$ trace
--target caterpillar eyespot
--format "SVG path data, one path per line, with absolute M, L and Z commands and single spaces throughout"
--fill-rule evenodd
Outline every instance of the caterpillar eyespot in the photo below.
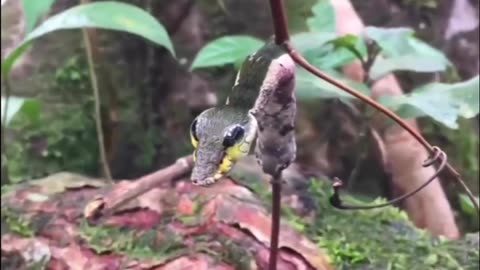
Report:
M 245 132 L 245 128 L 239 125 L 235 125 L 224 134 L 223 146 L 227 148 L 232 146 L 236 143 L 244 136 Z

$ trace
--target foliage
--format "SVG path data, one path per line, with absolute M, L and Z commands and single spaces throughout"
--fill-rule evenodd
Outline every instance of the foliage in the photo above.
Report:
M 430 72 L 445 71 L 447 67 L 450 63 L 442 52 L 421 41 L 413 36 L 413 30 L 408 28 L 390 28 L 366 27 L 365 32 L 365 36 L 375 41 L 377 45 L 381 48 L 383 57 L 377 58 L 370 71 L 370 77 L 374 79 L 378 79 L 393 71 L 404 70 L 418 72 Z
M 32 41 L 54 31 L 69 29 L 77 29 L 90 27 L 127 32 L 140 36 L 157 44 L 166 48 L 174 55 L 174 51 L 169 37 L 164 27 L 153 17 L 141 9 L 132 5 L 119 2 L 107 1 L 76 6 L 53 16 L 49 18 L 27 35 L 21 44 L 10 54 L 2 62 L 2 73 L 3 79 L 8 76 L 15 62 L 28 48 Z
M 12 210 L 8 208 L 2 206 L 1 212 L 1 216 L 2 224 L 4 221 L 6 226 L 2 225 L 2 236 L 4 229 L 24 237 L 34 237 L 34 231 L 29 221 Z
M 84 108 L 92 109 L 91 100 L 87 102 L 82 102 L 80 112 L 74 112 L 77 108 L 70 106 L 63 109 L 67 111 L 71 110 L 71 114 L 66 113 L 55 119 L 52 125 L 41 123 L 35 123 L 39 116 L 39 100 L 10 97 L 9 104 L 5 117 L 5 125 L 9 124 L 15 114 L 19 112 L 23 114 L 23 124 L 17 127 L 26 133 L 20 142 L 14 142 L 15 151 L 10 150 L 14 154 L 7 159 L 12 165 L 8 173 L 16 174 L 14 178 L 23 179 L 27 174 L 28 168 L 35 167 L 25 159 L 32 147 L 32 140 L 42 138 L 47 141 L 49 151 L 42 149 L 40 156 L 44 159 L 52 159 L 56 161 L 42 169 L 49 173 L 53 170 L 66 169 L 80 170 L 87 174 L 92 172 L 93 166 L 87 165 L 93 163 L 97 159 L 92 157 L 97 144 L 90 140 L 90 131 L 82 134 L 82 129 L 90 130 L 91 118 Z M 54 1 L 40 1 L 34 3 L 23 1 L 25 6 L 28 34 L 19 46 L 2 61 L 2 80 L 9 80 L 9 75 L 17 59 L 27 51 L 34 40 L 54 31 L 72 29 L 90 28 L 90 27 L 127 32 L 137 35 L 164 47 L 174 56 L 174 51 L 169 37 L 164 27 L 152 16 L 138 7 L 120 2 L 106 1 L 76 6 L 53 16 L 44 21 L 40 26 L 30 31 L 39 19 L 52 5 Z M 69 74 L 57 74 L 57 79 L 70 81 L 72 85 L 64 85 L 64 89 L 73 88 L 79 89 L 73 85 L 83 85 L 79 82 L 89 81 L 87 77 L 71 69 Z M 82 153 L 86 153 L 84 161 L 74 165 L 69 159 Z M 4 117 L 5 99 L 2 95 L 2 125 Z M 25 119 L 25 115 L 30 115 L 30 119 Z M 78 150 L 70 154 L 69 150 Z M 88 147 L 80 144 L 87 143 Z M 59 95 L 65 96 L 66 92 Z M 24 144 L 30 145 L 24 148 Z M 63 137 L 61 131 L 65 132 Z M 46 121 L 47 117 L 42 120 Z
M 454 129 L 458 128 L 457 120 L 459 117 L 470 118 L 475 117 L 479 112 L 479 77 L 477 76 L 467 81 L 453 84 L 433 83 L 425 85 L 413 90 L 412 93 L 396 97 L 386 97 L 382 98 L 382 103 L 395 110 L 401 116 L 405 118 L 411 118 L 423 116 L 428 116 L 450 128 Z
M 336 31 L 335 19 L 335 15 L 334 10 L 332 6 L 328 0 L 322 0 L 315 4 L 312 8 L 313 17 L 307 18 L 306 22 L 309 29 L 313 32 L 332 32 L 332 33 Z
M 16 115 L 12 121 L 10 127 L 12 129 L 10 133 L 15 135 L 15 139 L 6 150 L 8 160 L 10 179 L 15 182 L 42 176 L 63 170 L 89 174 L 95 173 L 98 167 L 97 148 L 94 120 L 92 114 L 93 101 L 89 95 L 91 91 L 88 84 L 88 73 L 85 65 L 76 56 L 66 61 L 65 66 L 57 70 L 55 79 L 46 95 L 54 97 L 62 103 L 50 105 L 41 109 L 37 106 L 32 106 L 35 110 L 29 108 L 28 103 L 24 103 L 23 108 Z M 38 103 L 35 99 L 34 105 Z
M 93 118 L 88 116 L 89 111 L 92 107 L 92 103 L 81 106 L 74 106 L 70 105 L 61 107 L 62 113 L 54 117 L 43 115 L 37 124 L 21 119 L 13 126 L 20 135 L 7 149 L 8 160 L 10 177 L 13 182 L 17 182 L 34 177 L 38 177 L 50 174 L 59 171 L 68 171 L 79 172 L 87 174 L 94 174 L 98 166 L 97 147 L 95 133 L 95 127 Z
M 220 38 L 203 47 L 196 57 L 193 61 L 190 69 L 194 69 L 204 67 L 219 66 L 227 64 L 233 64 L 241 62 L 249 54 L 253 51 L 255 51 L 263 45 L 263 42 L 255 38 L 247 36 L 229 36 Z
M 22 5 L 25 16 L 26 24 L 26 33 L 28 33 L 32 31 L 37 23 L 41 16 L 45 15 L 50 9 L 51 7 L 55 2 L 55 0 L 46 0 L 38 1 L 26 0 L 22 0 Z
M 298 47 L 300 52 L 309 62 L 330 74 L 335 74 L 337 79 L 351 85 L 358 90 L 365 93 L 369 93 L 368 86 L 360 83 L 353 83 L 335 70 L 358 59 L 365 61 L 369 57 L 375 57 L 368 74 L 371 79 L 378 79 L 394 71 L 429 72 L 445 71 L 452 65 L 443 53 L 415 37 L 412 29 L 406 28 L 390 28 L 366 27 L 362 36 L 347 35 L 336 37 L 335 31 L 333 7 L 326 1 L 319 1 L 312 9 L 313 17 L 308 18 L 307 22 L 310 32 L 297 34 L 292 37 L 294 45 Z M 411 94 L 392 98 L 386 97 L 382 99 L 384 105 L 406 118 L 413 118 L 427 116 L 453 129 L 458 127 L 456 122 L 459 117 L 471 118 L 478 115 L 479 83 L 478 76 L 468 81 L 454 84 L 434 83 L 425 85 L 413 90 Z M 243 35 L 241 40 L 230 37 L 224 37 L 208 43 L 197 55 L 194 62 L 195 66 L 211 67 L 234 63 L 256 50 L 257 42 L 252 47 Z M 297 94 L 300 100 L 309 101 L 316 99 L 328 99 L 337 98 L 344 101 L 351 98 L 348 94 L 299 69 L 297 83 Z M 366 45 L 371 43 L 381 50 L 379 58 Z M 227 51 L 226 57 L 215 57 Z M 235 46 L 230 42 L 223 42 L 235 39 Z
M 471 260 L 478 257 L 478 251 L 457 243 L 434 238 L 410 224 L 405 214 L 393 207 L 382 210 L 355 212 L 340 212 L 332 209 L 327 203 L 329 186 L 315 180 L 310 191 L 316 203 L 314 222 L 308 223 L 287 206 L 283 212 L 291 227 L 307 235 L 328 251 L 339 269 L 362 269 L 374 267 L 380 269 L 460 269 L 462 264 L 472 269 L 478 268 L 478 262 Z M 10 149 L 9 157 L 10 171 L 14 179 L 25 179 L 27 175 L 48 174 L 58 170 L 89 172 L 97 167 L 95 130 L 92 115 L 92 100 L 80 94 L 81 102 L 77 107 L 70 104 L 57 111 L 58 115 L 40 115 L 40 101 L 11 96 L 5 126 L 12 123 L 11 128 L 23 135 Z M 367 94 L 371 91 L 367 85 L 350 81 L 338 72 L 339 68 L 359 58 L 372 56 L 367 47 L 370 38 L 381 48 L 382 58 L 377 57 L 370 71 L 370 77 L 376 79 L 394 71 L 404 70 L 418 72 L 431 72 L 444 71 L 450 64 L 442 53 L 417 39 L 409 29 L 395 29 L 367 28 L 364 36 L 360 37 L 349 35 L 338 37 L 334 34 L 335 27 L 332 7 L 325 0 L 319 2 L 312 10 L 313 16 L 306 21 L 311 32 L 294 35 L 291 40 L 308 60 L 338 79 Z M 173 48 L 164 28 L 149 15 L 134 6 L 107 1 L 72 8 L 47 20 L 27 37 L 22 45 L 2 63 L 2 75 L 7 77 L 16 59 L 28 48 L 32 40 L 52 31 L 63 29 L 90 27 L 124 31 L 136 34 L 165 47 L 174 55 Z M 470 81 L 454 84 L 429 84 L 414 90 L 412 94 L 383 100 L 391 108 L 405 117 L 427 116 L 451 128 L 457 128 L 456 122 L 458 117 L 470 118 L 478 114 L 478 76 Z M 137 258 L 145 257 L 162 258 L 184 248 L 175 238 L 159 244 L 151 242 L 159 228 L 145 232 L 146 238 L 139 238 L 131 231 L 105 227 L 92 227 L 83 223 L 81 235 L 95 251 L 100 253 L 111 251 Z M 262 45 L 263 41 L 247 36 L 228 36 L 212 41 L 200 51 L 191 65 L 191 69 L 220 66 L 228 64 L 236 65 L 249 54 Z M 347 102 L 352 97 L 299 69 L 298 76 L 298 95 L 301 100 L 315 100 L 337 98 Z M 73 59 L 55 75 L 59 88 L 57 94 L 71 97 L 72 92 L 88 93 L 88 75 L 81 63 Z M 7 220 L 14 232 L 30 238 L 34 234 L 26 221 L 9 218 Z M 227 247 L 222 259 L 226 261 L 240 261 L 244 256 L 242 249 L 226 240 Z M 145 141 L 144 153 L 148 161 L 154 153 L 151 144 L 156 135 L 152 133 L 150 138 Z M 33 25 L 47 8 L 39 6 L 37 15 L 29 16 L 29 25 Z M 471 211 L 471 207 L 460 196 L 460 204 L 465 212 Z M 184 223 L 192 222 L 187 217 L 179 218 Z M 29 155 L 33 152 L 39 154 L 33 160 Z M 142 158 L 140 164 L 148 164 Z M 363 241 L 368 235 L 369 243 Z
M 1 117 L 2 125 L 8 126 L 14 118 L 17 113 L 21 112 L 28 117 L 30 121 L 35 121 L 38 117 L 41 106 L 40 102 L 35 99 L 24 98 L 16 96 L 11 96 L 7 107 L 5 107 L 6 99 L 2 97 L 1 100 L 1 109 L 2 107 Z M 4 108 L 8 109 L 5 111 Z M 3 122 L 5 118 L 5 123 Z M 5 112 L 5 116 L 4 113 Z

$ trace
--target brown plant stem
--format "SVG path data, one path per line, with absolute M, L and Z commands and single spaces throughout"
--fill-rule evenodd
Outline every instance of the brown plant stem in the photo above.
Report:
M 274 29 L 274 34 L 275 42 L 278 46 L 284 43 L 289 40 L 289 36 L 287 24 L 286 15 L 284 10 L 284 6 L 282 0 L 270 0 L 270 5 L 273 23 Z
M 281 204 L 281 170 L 276 175 L 272 175 L 272 216 L 270 248 L 269 261 L 269 270 L 277 270 L 278 243 L 280 232 Z M 273 22 L 275 43 L 279 45 L 283 44 L 289 40 L 289 36 L 284 6 L 282 0 L 270 0 L 271 13 Z
M 280 231 L 281 202 L 281 193 L 282 187 L 281 172 L 275 176 L 272 176 L 272 219 L 270 241 L 269 269 L 270 270 L 276 270 L 277 261 L 278 253 L 278 247 Z
M 91 34 L 90 34 L 88 29 L 82 29 L 83 39 L 87 56 L 89 72 L 90 79 L 94 97 L 95 105 L 95 119 L 97 134 L 97 141 L 98 139 L 100 157 L 103 170 L 103 175 L 108 181 L 112 183 L 112 179 L 108 158 L 106 152 L 105 140 L 103 130 L 102 120 L 101 113 L 101 106 L 99 85 L 95 67 L 94 49 L 92 46 Z M 80 0 L 80 4 L 86 4 L 90 3 L 90 0 Z
M 101 108 L 100 95 L 99 90 L 98 81 L 95 70 L 95 64 L 93 59 L 92 46 L 88 32 L 90 30 L 82 29 L 83 36 L 87 57 L 89 69 L 89 73 L 95 102 L 95 119 L 97 132 L 97 136 L 101 161 L 104 177 L 112 183 L 112 179 L 105 148 L 104 136 L 102 124 L 101 113 Z

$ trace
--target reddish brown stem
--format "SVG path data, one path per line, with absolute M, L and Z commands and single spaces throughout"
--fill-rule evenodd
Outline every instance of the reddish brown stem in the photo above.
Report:
M 362 210 L 378 208 L 396 204 L 414 195 L 423 189 L 436 179 L 439 174 L 443 169 L 447 162 L 447 158 L 446 154 L 437 147 L 434 147 L 436 153 L 433 157 L 426 160 L 422 166 L 427 167 L 439 160 L 440 164 L 436 172 L 424 183 L 414 190 L 392 200 L 388 201 L 384 203 L 371 205 L 350 205 L 344 204 L 340 197 L 339 191 L 343 184 L 341 180 L 337 178 L 333 179 L 336 181 L 333 184 L 334 194 L 331 196 L 330 201 L 331 205 L 339 209 L 348 210 Z
M 275 43 L 279 45 L 289 40 L 289 37 L 286 17 L 282 0 L 270 0 L 270 4 L 272 17 L 274 28 L 275 39 Z
M 277 261 L 278 253 L 278 244 L 280 232 L 280 227 L 281 205 L 281 192 L 282 186 L 280 173 L 278 176 L 274 176 L 272 182 L 272 219 L 270 243 L 269 268 L 269 270 L 276 270 Z
M 278 244 L 280 231 L 281 203 L 281 170 L 277 175 L 273 176 L 272 185 L 272 216 L 270 248 L 269 263 L 269 270 L 277 270 Z M 270 4 L 275 36 L 275 43 L 279 45 L 288 41 L 289 37 L 286 17 L 282 0 L 270 0 Z

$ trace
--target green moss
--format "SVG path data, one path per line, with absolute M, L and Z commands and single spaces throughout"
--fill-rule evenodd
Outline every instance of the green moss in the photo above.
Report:
M 223 251 L 221 255 L 221 260 L 235 267 L 235 269 L 242 270 L 247 270 L 251 269 L 251 262 L 254 260 L 252 256 L 245 248 L 226 238 L 221 238 L 220 241 L 222 245 L 222 249 Z
M 186 248 L 181 239 L 174 234 L 165 234 L 163 237 L 158 234 L 163 231 L 159 228 L 154 228 L 140 233 L 133 230 L 122 228 L 103 226 L 91 226 L 86 222 L 82 222 L 80 226 L 80 236 L 87 242 L 89 247 L 99 254 L 107 252 L 112 252 L 117 254 L 121 254 L 133 259 L 147 259 L 164 260 L 169 258 L 176 257 L 186 252 Z
M 477 269 L 479 265 L 478 261 L 479 255 L 478 249 L 464 249 L 462 241 L 449 241 L 433 237 L 425 231 L 415 228 L 404 212 L 393 207 L 388 207 L 374 210 L 358 211 L 350 211 L 336 210 L 329 204 L 330 186 L 324 182 L 313 181 L 310 191 L 316 202 L 316 211 L 317 215 L 313 224 L 307 224 L 307 234 L 316 241 L 318 245 L 326 249 L 339 269 L 363 269 L 367 266 L 372 269 Z M 463 249 L 465 253 L 454 252 L 459 249 Z
M 11 232 L 20 236 L 29 238 L 35 236 L 35 231 L 30 221 L 24 217 L 19 213 L 15 212 L 13 209 L 2 207 L 1 211 L 2 231 L 2 235 L 4 232 Z

